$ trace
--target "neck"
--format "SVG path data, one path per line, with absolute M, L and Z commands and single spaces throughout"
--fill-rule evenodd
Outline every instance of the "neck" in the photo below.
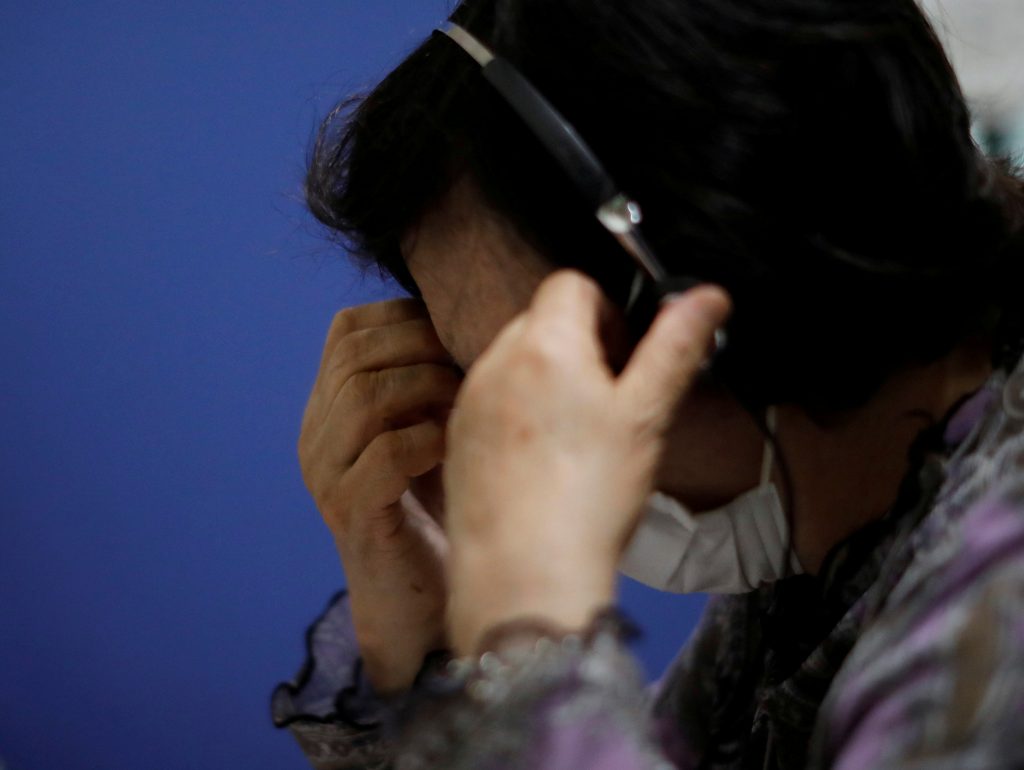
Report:
M 785 501 L 792 513 L 794 550 L 808 574 L 817 574 L 830 548 L 871 521 L 884 516 L 896 499 L 900 484 L 909 470 L 908 450 L 920 432 L 941 419 L 959 399 L 982 386 L 992 371 L 987 362 L 974 360 L 968 367 L 961 355 L 928 366 L 909 370 L 891 378 L 869 404 L 846 417 L 841 423 L 822 428 L 797 407 L 779 407 L 779 443 L 788 460 L 792 484 L 792 499 Z M 786 490 L 777 468 L 773 479 L 783 495 Z

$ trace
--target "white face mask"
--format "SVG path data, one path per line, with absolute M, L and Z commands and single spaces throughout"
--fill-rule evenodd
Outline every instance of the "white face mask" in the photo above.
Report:
M 765 440 L 760 484 L 721 508 L 695 515 L 674 499 L 657 491 L 649 497 L 643 517 L 624 554 L 619 567 L 622 573 L 654 588 L 677 593 L 744 593 L 781 578 L 786 574 L 788 523 L 776 488 L 771 479 L 773 460 L 772 444 Z M 805 572 L 795 553 L 789 553 L 790 575 Z M 775 411 L 770 407 L 765 418 L 769 429 L 774 431 Z

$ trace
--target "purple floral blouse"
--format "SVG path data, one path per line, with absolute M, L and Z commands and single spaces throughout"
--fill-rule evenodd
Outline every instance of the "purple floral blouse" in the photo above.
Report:
M 549 642 L 531 654 L 491 664 L 501 675 L 468 680 L 439 654 L 428 659 L 411 694 L 388 702 L 375 696 L 363 677 L 343 593 L 309 632 L 309 659 L 295 682 L 278 686 L 271 704 L 275 723 L 289 728 L 316 769 L 376 768 L 661 770 L 702 768 L 833 768 L 837 770 L 1024 768 L 1024 649 L 1024 363 L 1011 373 L 997 371 L 982 389 L 959 405 L 931 439 L 915 443 L 916 458 L 892 511 L 834 546 L 818 576 L 795 576 L 744 595 L 712 597 L 696 631 L 659 682 L 646 688 L 615 624 L 583 640 Z

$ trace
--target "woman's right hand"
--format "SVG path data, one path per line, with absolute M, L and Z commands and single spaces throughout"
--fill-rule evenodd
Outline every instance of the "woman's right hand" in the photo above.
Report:
M 336 542 L 346 576 L 355 631 L 367 675 L 378 693 L 394 693 L 410 687 L 427 653 L 446 646 L 444 631 L 446 597 L 445 566 L 448 548 L 441 521 L 443 499 L 440 476 L 447 416 L 463 378 L 436 335 L 422 302 L 402 298 L 355 307 L 338 312 L 328 333 L 320 369 L 305 411 L 298 449 L 304 480 Z

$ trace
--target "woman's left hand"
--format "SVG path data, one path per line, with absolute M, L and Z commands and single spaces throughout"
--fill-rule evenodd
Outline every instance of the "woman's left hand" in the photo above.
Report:
M 652 487 L 668 428 L 730 308 L 727 294 L 713 286 L 699 287 L 666 304 L 617 377 L 608 364 L 600 332 L 615 312 L 596 284 L 578 272 L 558 271 L 541 284 L 529 309 L 507 325 L 468 373 L 449 422 L 444 478 L 447 499 L 446 528 L 451 544 L 448 623 L 452 641 L 460 655 L 475 653 L 484 632 L 498 624 L 521 617 L 542 620 L 570 630 L 584 627 L 594 612 L 614 600 L 617 565 Z

